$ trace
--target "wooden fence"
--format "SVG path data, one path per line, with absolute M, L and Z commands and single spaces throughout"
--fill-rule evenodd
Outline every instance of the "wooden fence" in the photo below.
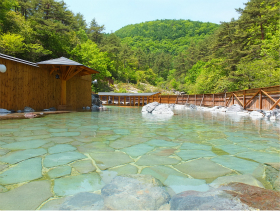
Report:
M 214 106 L 230 106 L 234 104 L 238 104 L 247 110 L 259 110 L 257 109 L 271 110 L 275 108 L 280 108 L 280 85 L 276 86 L 251 89 L 238 91 L 225 93 L 209 94 L 183 95 L 162 95 L 143 97 L 145 96 L 131 98 L 119 97 L 116 103 L 114 97 L 112 96 L 102 96 L 101 100 L 104 100 L 105 97 L 108 103 L 108 99 L 113 99 L 116 105 L 138 106 L 142 106 L 149 103 L 154 102 L 164 103 L 169 104 L 193 104 L 199 106 L 213 107 Z

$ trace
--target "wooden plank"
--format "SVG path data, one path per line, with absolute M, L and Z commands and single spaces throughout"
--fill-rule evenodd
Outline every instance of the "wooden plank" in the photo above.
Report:
M 67 92 L 66 87 L 66 80 L 61 79 L 61 105 L 66 105 L 67 100 L 66 102 L 66 95 L 67 97 L 66 92 Z
M 246 104 L 246 90 L 244 90 L 243 93 L 243 107 L 245 110 Z
M 227 107 L 230 101 L 233 96 L 233 95 L 232 93 L 226 104 Z
M 264 91 L 262 90 L 260 91 L 263 93 L 271 100 L 275 103 L 278 101 L 275 100 Z M 277 104 L 278 104 L 278 103 L 277 102 Z
M 259 94 L 260 90 L 258 92 L 253 95 L 245 105 L 245 109 L 247 105 Z
M 280 97 L 272 106 L 269 110 L 273 110 L 277 105 L 280 101 Z
M 135 106 L 135 96 L 133 96 L 133 106 Z
M 262 109 L 262 92 L 260 92 L 259 97 L 259 109 Z
M 241 105 L 243 108 L 244 106 L 243 104 L 236 95 L 234 92 L 233 94 Z
M 142 106 L 144 106 L 144 95 L 142 98 Z
M 213 104 L 213 108 L 215 105 L 215 94 L 213 94 L 213 101 L 212 99 L 213 103 L 212 101 Z

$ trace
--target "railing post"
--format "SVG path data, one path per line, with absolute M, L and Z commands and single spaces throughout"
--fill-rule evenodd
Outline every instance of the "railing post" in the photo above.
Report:
M 262 109 L 262 89 L 260 89 L 259 100 L 259 109 Z
M 120 106 L 120 96 L 118 96 L 118 106 Z
M 196 104 L 196 93 L 195 95 L 195 106 Z
M 243 107 L 245 110 L 246 106 L 246 90 L 244 90 L 243 93 Z
M 213 94 L 213 100 L 212 98 L 213 108 L 215 105 L 215 101 L 214 97 L 215 99 L 215 94 Z
M 224 97 L 225 105 L 226 107 L 226 91 Z
M 232 97 L 233 104 L 234 106 L 234 94 Z M 234 93 L 234 92 L 233 91 L 233 93 Z

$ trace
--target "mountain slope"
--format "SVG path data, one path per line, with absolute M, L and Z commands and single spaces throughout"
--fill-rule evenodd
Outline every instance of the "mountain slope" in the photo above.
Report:
M 134 49 L 140 48 L 146 52 L 153 52 L 151 53 L 162 52 L 170 53 L 176 55 L 189 47 L 190 42 L 196 42 L 205 38 L 205 36 L 212 34 L 219 26 L 218 24 L 210 23 L 205 23 L 197 21 L 183 20 L 157 20 L 136 24 L 128 25 L 116 31 L 115 34 L 122 39 L 122 42 L 127 44 Z

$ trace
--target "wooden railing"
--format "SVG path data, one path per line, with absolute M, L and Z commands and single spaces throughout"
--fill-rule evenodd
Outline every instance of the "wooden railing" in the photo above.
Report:
M 250 110 L 259 110 L 257 109 L 271 110 L 275 108 L 280 108 L 280 85 L 276 86 L 261 88 L 251 89 L 238 91 L 225 93 L 209 94 L 183 95 L 161 95 L 151 96 L 129 97 L 119 97 L 115 100 L 113 96 L 104 96 L 100 99 L 104 101 L 104 97 L 105 97 L 108 103 L 109 99 L 115 103 L 115 105 L 140 106 L 153 102 L 156 102 L 170 104 L 193 104 L 199 106 L 213 107 L 214 106 L 230 106 L 234 104 L 238 104 L 245 109 Z

